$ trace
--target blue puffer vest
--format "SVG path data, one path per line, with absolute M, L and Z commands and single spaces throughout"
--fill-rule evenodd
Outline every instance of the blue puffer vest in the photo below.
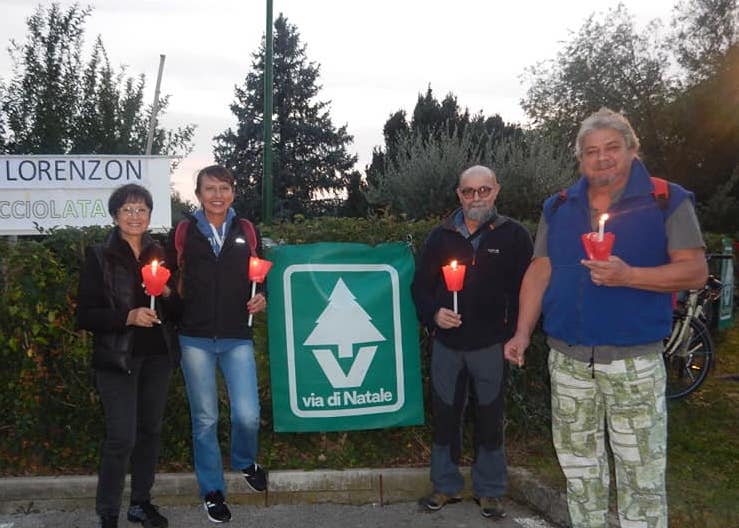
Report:
M 631 346 L 659 341 L 669 334 L 672 320 L 671 295 L 632 288 L 596 286 L 590 279 L 589 270 L 579 262 L 586 257 L 581 241 L 581 234 L 591 231 L 587 180 L 582 176 L 568 191 L 564 200 L 558 195 L 551 196 L 544 204 L 544 213 L 548 226 L 547 249 L 552 268 L 551 278 L 543 299 L 544 330 L 549 335 L 572 345 L 599 346 Z M 693 199 L 692 193 L 675 184 L 669 184 L 669 201 L 663 210 L 652 194 L 653 187 L 647 171 L 641 161 L 633 160 L 629 178 L 621 198 L 610 206 L 606 231 L 615 233 L 615 241 L 612 252 L 631 266 L 652 267 L 669 263 L 665 220 L 685 198 Z

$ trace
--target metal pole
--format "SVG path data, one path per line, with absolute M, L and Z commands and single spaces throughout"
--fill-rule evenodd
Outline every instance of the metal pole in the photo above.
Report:
M 152 112 L 150 117 L 145 154 L 147 155 L 151 155 L 153 140 L 155 125 L 159 107 L 159 99 L 161 82 L 165 59 L 165 55 L 160 53 L 160 60 L 157 80 L 155 89 L 154 100 L 152 108 Z
M 273 200 L 272 161 L 272 123 L 273 101 L 273 15 L 272 0 L 267 0 L 266 5 L 267 10 L 266 19 L 264 74 L 264 91 L 263 130 L 264 139 L 263 162 L 262 195 L 262 221 L 266 224 L 272 224 Z

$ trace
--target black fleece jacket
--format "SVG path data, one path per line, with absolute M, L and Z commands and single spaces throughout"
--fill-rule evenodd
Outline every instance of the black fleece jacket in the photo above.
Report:
M 147 328 L 126 325 L 128 314 L 134 308 L 149 306 L 149 298 L 142 286 L 141 267 L 155 258 L 162 262 L 164 254 L 162 248 L 147 234 L 143 235 L 141 251 L 138 262 L 129 244 L 120 237 L 119 229 L 115 227 L 102 243 L 87 248 L 83 267 L 81 271 L 77 299 L 77 327 L 93 332 L 93 368 L 130 372 L 132 356 L 168 354 L 173 365 L 179 364 L 180 352 L 175 327 L 181 307 L 171 279 L 169 285 L 173 292 L 167 300 L 162 296 L 156 297 L 156 309 L 162 324 Z
M 181 274 L 183 312 L 179 330 L 181 335 L 195 337 L 252 339 L 252 328 L 248 326 L 248 313 L 246 305 L 251 296 L 251 283 L 248 278 L 249 246 L 238 219 L 231 222 L 219 255 L 215 255 L 208 240 L 198 229 L 196 219 L 190 215 L 186 241 L 183 252 L 181 269 L 175 269 L 176 274 Z M 167 262 L 177 263 L 174 240 L 175 227 L 171 232 L 167 250 Z M 255 228 L 257 239 L 257 254 L 262 257 L 262 246 L 260 232 Z M 264 284 L 259 284 L 257 290 L 262 293 Z
M 460 350 L 478 349 L 506 341 L 514 333 L 518 314 L 518 298 L 521 281 L 532 257 L 533 246 L 531 236 L 525 227 L 512 219 L 497 215 L 479 227 L 477 231 L 466 238 L 456 229 L 454 222 L 456 211 L 431 232 L 417 260 L 412 292 L 419 320 L 438 339 L 448 347 Z M 458 310 L 461 315 L 462 323 L 460 327 L 447 330 L 437 327 L 433 317 L 441 307 L 452 308 L 452 293 L 447 290 L 441 268 L 453 260 L 466 266 L 463 290 L 458 293 Z M 479 247 L 475 250 L 471 239 L 479 237 Z

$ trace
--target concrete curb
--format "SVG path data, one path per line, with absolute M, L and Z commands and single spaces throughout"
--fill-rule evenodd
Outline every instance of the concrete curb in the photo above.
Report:
M 240 473 L 230 472 L 226 474 L 229 503 L 263 506 L 282 504 L 319 503 L 326 502 L 341 504 L 386 504 L 399 502 L 414 501 L 430 490 L 429 468 L 390 468 L 382 469 L 318 470 L 313 471 L 291 470 L 270 471 L 267 493 L 254 493 L 249 489 Z M 26 512 L 83 509 L 93 509 L 97 476 L 59 476 L 55 477 L 13 477 L 0 479 L 0 514 Z M 556 524 L 567 525 L 568 517 L 564 494 L 542 484 L 527 469 L 510 467 L 508 495 L 514 500 L 528 505 Z M 197 502 L 198 490 L 194 474 L 190 473 L 159 473 L 152 493 L 156 503 L 163 505 L 193 504 Z M 470 468 L 463 468 L 463 474 L 468 484 L 470 480 Z M 462 494 L 469 498 L 473 494 L 468 487 Z M 127 479 L 126 490 L 130 486 Z

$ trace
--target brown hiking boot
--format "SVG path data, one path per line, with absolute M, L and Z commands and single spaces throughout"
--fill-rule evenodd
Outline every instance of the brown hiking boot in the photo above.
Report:
M 480 513 L 483 518 L 500 519 L 506 517 L 506 513 L 502 506 L 502 502 L 500 498 L 484 497 L 476 498 L 475 501 L 480 507 Z
M 418 504 L 420 508 L 426 511 L 434 512 L 439 510 L 447 504 L 457 503 L 461 501 L 461 497 L 457 496 L 451 496 L 440 493 L 432 493 L 431 495 L 425 496 L 418 500 Z

